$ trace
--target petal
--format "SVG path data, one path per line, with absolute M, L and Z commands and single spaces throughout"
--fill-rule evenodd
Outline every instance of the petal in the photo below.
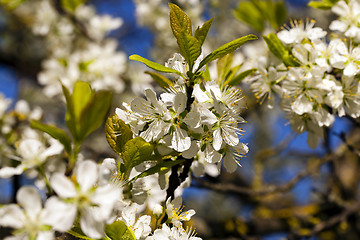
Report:
M 43 240 L 56 239 L 54 238 L 55 236 L 53 231 L 52 231 L 48 231 L 44 232 L 39 232 L 36 238 L 36 240 Z
M 74 185 L 67 177 L 60 173 L 56 173 L 50 178 L 50 182 L 51 186 L 57 194 L 59 196 L 62 198 L 71 198 L 77 195 L 77 193 Z
M 184 111 L 186 107 L 187 98 L 186 94 L 182 93 L 183 92 L 178 92 L 175 97 L 174 102 L 174 109 L 178 115 Z
M 77 211 L 77 207 L 73 204 L 69 204 L 62 201 L 56 197 L 50 197 L 46 202 L 42 216 L 43 222 L 53 227 L 53 229 L 61 232 L 65 232 L 71 229 L 75 219 Z
M 205 156 L 205 160 L 210 163 L 216 163 L 221 161 L 222 155 L 216 151 L 214 149 L 210 144 L 207 144 L 205 151 L 204 150 Z
M 25 169 L 25 166 L 21 164 L 15 168 L 9 167 L 4 167 L 0 169 L 0 178 L 9 178 L 15 175 L 19 175 L 22 174 Z
M 104 223 L 101 219 L 100 222 L 98 216 L 99 212 L 93 207 L 88 207 L 82 211 L 80 221 L 80 225 L 83 232 L 89 237 L 97 239 L 103 237 L 104 233 Z
M 77 181 L 78 182 L 80 186 L 82 191 L 85 192 L 89 190 L 96 182 L 98 178 L 98 170 L 97 166 L 95 162 L 88 160 L 84 160 L 86 161 L 81 162 L 78 167 L 76 171 L 76 175 Z
M 358 65 L 357 65 L 352 62 L 350 62 L 345 68 L 343 72 L 345 76 L 354 76 L 359 72 L 359 68 Z
M 186 131 L 178 126 L 176 126 L 173 134 L 172 141 L 172 147 L 175 151 L 180 152 L 182 152 L 189 149 L 191 145 L 191 140 Z
M 21 187 L 17 193 L 16 197 L 18 204 L 24 208 L 28 216 L 32 219 L 36 219 L 37 216 L 40 212 L 42 208 L 42 201 L 40 195 L 35 187 L 29 186 L 23 186 L 25 187 Z
M 229 153 L 226 153 L 225 158 L 224 156 L 223 162 L 224 166 L 229 173 L 233 173 L 237 168 L 237 164 L 235 159 L 234 158 L 233 154 Z
M 236 132 L 233 130 L 232 129 L 223 127 L 222 130 L 222 134 L 221 134 L 224 140 L 228 145 L 232 146 L 236 146 L 239 142 L 239 138 Z
M 220 128 L 216 128 L 218 129 L 214 130 L 213 135 L 213 146 L 216 151 L 220 150 L 222 143 L 221 130 Z
M 192 142 L 191 140 L 191 145 L 189 149 L 182 152 L 182 156 L 187 159 L 190 159 L 196 156 L 200 149 L 198 141 L 194 140 Z
M 25 216 L 23 211 L 18 205 L 14 204 L 10 204 L 0 208 L 0 226 L 15 228 L 16 229 L 21 228 L 25 225 L 22 224 L 25 222 Z

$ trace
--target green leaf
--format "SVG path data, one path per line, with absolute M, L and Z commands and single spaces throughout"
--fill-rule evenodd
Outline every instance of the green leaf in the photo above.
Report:
M 333 3 L 329 1 L 325 1 L 327 2 L 323 1 L 323 2 L 312 1 L 308 3 L 308 6 L 314 8 L 324 10 L 328 10 L 332 8 L 334 4 L 335 3 Z
M 271 33 L 266 36 L 263 36 L 266 43 L 270 51 L 277 57 L 283 61 L 286 66 L 299 66 L 299 64 L 296 59 L 285 47 L 279 38 L 278 38 L 276 34 L 272 33 Z
M 61 0 L 61 6 L 65 9 L 71 12 L 75 12 L 76 8 L 81 5 L 85 3 L 87 1 L 85 0 Z
M 243 72 L 239 74 L 233 78 L 232 79 L 228 79 L 224 84 L 224 86 L 228 85 L 229 86 L 234 86 L 238 84 L 246 77 L 256 72 L 258 70 L 254 68 L 252 69 L 250 69 Z
M 190 19 L 182 9 L 176 5 L 171 3 L 169 3 L 170 13 L 170 25 L 174 35 L 177 38 L 183 32 L 191 36 L 192 34 L 192 30 L 191 21 Z
M 151 143 L 146 142 L 143 138 L 139 137 L 137 137 L 128 141 L 127 141 L 123 148 L 122 157 L 124 161 L 126 171 L 125 175 L 130 172 L 131 169 L 135 166 L 147 160 L 149 160 L 153 151 L 154 147 Z
M 174 85 L 172 81 L 162 75 L 159 74 L 154 72 L 146 71 L 145 72 L 145 73 L 151 76 L 153 80 L 157 82 L 162 88 L 166 89 L 172 87 Z
M 77 139 L 76 120 L 75 114 L 74 111 L 73 101 L 70 93 L 68 89 L 62 84 L 62 88 L 66 101 L 67 110 L 66 114 L 65 119 L 66 124 L 72 135 L 74 139 Z
M 138 175 L 131 179 L 130 182 L 134 181 L 140 178 L 141 178 L 158 173 L 170 170 L 171 168 L 172 167 L 185 161 L 184 159 L 178 159 L 174 161 L 170 160 L 171 161 L 164 161 L 152 167 Z
M 89 101 L 91 100 L 92 94 L 93 93 L 90 85 L 88 82 L 78 81 L 77 81 L 74 86 L 73 92 L 72 94 L 72 98 L 74 113 L 77 122 L 79 121 L 83 111 L 86 105 L 88 105 Z
M 247 24 L 256 30 L 256 31 L 261 32 L 265 29 L 265 21 L 263 15 L 258 9 L 252 2 L 240 2 L 240 3 L 237 8 L 233 11 L 234 16 L 239 20 Z
M 160 72 L 171 73 L 175 73 L 179 75 L 179 76 L 183 76 L 180 72 L 174 69 L 166 67 L 162 65 L 151 61 L 138 55 L 133 55 L 129 56 L 130 61 L 131 60 L 138 61 L 143 63 L 147 66 L 155 70 Z
M 220 47 L 208 55 L 201 61 L 199 66 L 197 70 L 198 71 L 205 65 L 210 62 L 214 60 L 222 57 L 234 51 L 241 46 L 247 42 L 251 40 L 254 40 L 258 38 L 254 35 L 250 34 L 232 41 Z
M 77 238 L 87 240 L 96 240 L 86 236 L 81 229 L 80 225 L 78 221 L 77 220 L 71 230 L 70 230 L 66 232 Z
M 274 55 L 280 59 L 284 58 L 283 57 L 283 55 L 285 55 L 287 51 L 285 47 L 279 38 L 273 33 L 271 33 L 266 36 L 263 36 L 266 43 L 269 49 Z
M 112 92 L 103 90 L 104 91 L 98 91 L 92 94 L 91 98 L 87 105 L 83 109 L 81 115 L 79 123 L 78 121 L 79 127 L 79 138 L 82 140 L 86 138 L 90 134 L 94 131 L 103 123 L 106 116 L 111 106 L 112 100 Z
M 180 35 L 177 42 L 181 53 L 189 65 L 189 71 L 192 72 L 192 70 L 195 60 L 200 56 L 201 52 L 201 45 L 199 41 L 194 37 L 183 32 Z
M 119 155 L 121 155 L 123 148 L 126 143 L 127 142 L 132 139 L 133 134 L 130 128 L 115 114 L 114 116 L 108 118 L 105 125 L 106 138 L 109 144 L 115 152 Z
M 199 41 L 201 46 L 202 46 L 207 35 L 214 19 L 215 18 L 212 18 L 206 22 L 200 27 L 197 28 L 195 32 L 195 38 Z
M 47 125 L 42 123 L 38 121 L 32 120 L 31 123 L 31 127 L 35 129 L 37 129 L 44 132 L 48 134 L 52 137 L 56 139 L 62 144 L 63 144 L 65 150 L 69 155 L 71 151 L 71 141 L 69 137 L 65 131 L 56 127 L 56 126 L 51 125 Z
M 110 224 L 105 226 L 105 232 L 106 236 L 112 240 L 136 240 L 135 236 L 132 230 L 128 227 L 126 225 L 123 221 L 118 220 Z
M 218 59 L 217 63 L 218 81 L 224 81 L 229 72 L 230 71 L 233 60 L 233 55 L 234 54 L 230 53 L 219 59 Z
M 28 0 L 0 0 L 0 4 L 4 6 L 8 9 L 11 10 L 13 10 Z

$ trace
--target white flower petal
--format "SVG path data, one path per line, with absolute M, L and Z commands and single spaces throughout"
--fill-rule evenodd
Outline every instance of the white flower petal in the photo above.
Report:
M 74 185 L 67 177 L 60 173 L 56 173 L 50 178 L 50 182 L 51 186 L 58 195 L 59 196 L 62 198 L 71 198 L 77 195 L 77 193 Z
M 24 186 L 19 189 L 17 193 L 16 197 L 18 204 L 24 208 L 28 216 L 32 219 L 36 219 L 37 216 L 40 212 L 42 208 L 42 201 L 40 195 L 35 187 L 29 186 Z
M 89 237 L 97 239 L 103 237 L 104 233 L 104 221 L 102 220 L 99 221 L 98 214 L 100 213 L 93 207 L 88 207 L 81 212 L 80 225 L 83 232 Z
M 25 216 L 23 211 L 18 205 L 14 204 L 10 204 L 0 208 L 0 226 L 15 228 L 15 229 L 22 228 L 24 225 L 25 220 Z
M 96 182 L 98 178 L 98 170 L 97 166 L 95 162 L 88 160 L 84 160 L 86 161 L 81 162 L 78 167 L 76 171 L 76 175 L 77 181 L 81 187 L 82 192 L 83 191 L 88 191 Z
M 216 128 L 218 129 L 214 130 L 213 135 L 213 146 L 216 151 L 219 151 L 221 147 L 223 139 L 222 140 L 221 134 L 221 130 L 220 128 Z
M 53 227 L 53 229 L 61 232 L 65 232 L 71 229 L 72 226 L 76 216 L 77 210 L 77 209 L 76 205 L 66 203 L 60 200 L 56 197 L 50 197 L 46 202 L 43 214 L 42 215 L 43 222 Z

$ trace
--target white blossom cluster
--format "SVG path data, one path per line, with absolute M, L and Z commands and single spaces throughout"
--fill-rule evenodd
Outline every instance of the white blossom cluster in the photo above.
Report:
M 330 24 L 330 29 L 344 35 L 344 38 L 338 35 L 330 36 L 330 41 L 326 39 L 327 32 L 318 27 L 314 27 L 315 21 L 294 21 L 290 27 L 282 30 L 276 34 L 285 47 L 289 49 L 298 66 L 286 66 L 278 60 L 267 58 L 257 61 L 254 67 L 258 68 L 258 76 L 251 80 L 251 87 L 260 102 L 267 100 L 267 105 L 272 109 L 275 99 L 274 93 L 282 98 L 282 109 L 287 112 L 292 127 L 297 133 L 308 132 L 308 145 L 315 148 L 320 140 L 324 135 L 323 127 L 330 127 L 335 120 L 335 116 L 356 118 L 360 116 L 360 91 L 358 75 L 360 71 L 359 65 L 360 55 L 359 39 L 357 37 L 358 26 L 360 22 L 360 6 L 358 1 L 352 0 L 348 1 L 338 1 L 331 10 L 340 17 Z
M 187 87 L 186 79 L 180 78 L 158 98 L 155 92 L 149 89 L 145 91 L 146 99 L 139 97 L 135 98 L 130 104 L 124 103 L 123 105 L 125 109 L 117 108 L 115 113 L 127 124 L 129 124 L 134 135 L 143 137 L 147 142 L 153 142 L 157 144 L 157 149 L 161 155 L 166 155 L 174 151 L 180 154 L 183 158 L 188 159 L 199 157 L 198 155 L 203 155 L 206 163 L 219 164 L 219 168 L 223 159 L 225 168 L 231 172 L 235 171 L 241 157 L 248 152 L 248 146 L 238 140 L 242 131 L 237 125 L 246 121 L 240 115 L 241 111 L 245 108 L 242 95 L 240 89 L 225 86 L 221 87 L 218 83 L 214 81 L 195 83 L 191 90 Z M 175 54 L 173 58 L 169 59 L 166 65 L 180 72 L 186 77 L 188 66 L 183 57 L 179 54 Z
M 188 221 L 195 213 L 194 209 L 182 213 L 182 201 L 180 196 L 171 201 L 167 200 L 164 210 L 158 203 L 154 205 L 154 217 L 158 219 L 163 215 L 163 210 L 168 216 L 168 220 L 162 226 L 162 230 L 156 230 L 152 235 L 151 216 L 142 214 L 143 207 L 137 204 L 125 194 L 126 183 L 116 180 L 116 163 L 114 159 L 107 158 L 99 165 L 91 160 L 82 160 L 78 162 L 73 175 L 69 177 L 65 175 L 65 168 L 53 167 L 51 173 L 48 168 L 44 170 L 49 180 L 51 188 L 56 194 L 42 202 L 39 191 L 33 186 L 23 186 L 17 193 L 17 204 L 9 204 L 0 208 L 0 226 L 15 228 L 14 235 L 5 239 L 55 239 L 55 231 L 62 232 L 70 231 L 79 217 L 78 224 L 82 231 L 89 237 L 97 239 L 103 237 L 105 224 L 110 224 L 116 221 L 122 221 L 131 229 L 136 239 L 154 239 L 159 235 L 174 239 L 199 239 L 183 228 L 182 221 Z M 25 151 L 30 154 L 35 154 L 30 146 Z M 44 154 L 43 149 L 38 149 L 38 154 Z M 28 158 L 23 160 L 28 163 Z
M 116 40 L 107 38 L 107 34 L 111 31 L 118 28 L 122 25 L 123 20 L 119 18 L 114 18 L 108 15 L 97 15 L 95 9 L 89 5 L 82 5 L 78 6 L 73 14 L 73 17 L 69 17 L 66 13 L 61 14 L 57 8 L 55 1 L 45 0 L 36 0 L 34 1 L 28 1 L 15 9 L 15 13 L 28 24 L 34 34 L 43 37 L 45 42 L 45 47 L 48 53 L 48 57 L 42 62 L 43 70 L 39 73 L 38 78 L 39 83 L 45 86 L 44 92 L 47 96 L 52 97 L 62 92 L 60 82 L 67 87 L 71 89 L 76 81 L 80 80 L 90 82 L 94 89 L 103 89 L 112 90 L 119 93 L 123 91 L 125 86 L 124 82 L 121 76 L 126 70 L 126 55 L 122 52 L 117 50 L 117 44 Z

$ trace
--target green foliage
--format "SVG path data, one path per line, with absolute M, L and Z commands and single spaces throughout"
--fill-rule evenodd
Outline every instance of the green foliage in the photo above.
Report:
M 198 68 L 196 72 L 200 70 L 202 67 L 210 62 L 219 58 L 223 57 L 228 54 L 231 53 L 244 44 L 249 41 L 257 39 L 258 38 L 254 35 L 251 34 L 237 39 L 225 44 L 214 51 L 205 57 L 200 63 Z
M 308 3 L 308 6 L 315 8 L 324 10 L 328 10 L 332 8 L 334 5 L 334 4 L 338 2 L 340 0 L 323 0 L 319 2 L 317 1 L 312 1 Z
M 176 166 L 174 165 L 180 164 L 186 160 L 182 159 L 178 159 L 174 161 L 170 160 L 161 162 L 145 171 L 131 179 L 130 182 L 134 181 L 137 179 L 145 177 L 151 175 L 156 174 L 154 173 L 166 172 L 172 168 L 170 167 Z
M 270 51 L 277 57 L 282 60 L 285 65 L 288 66 L 299 66 L 298 60 L 293 56 L 291 52 L 289 52 L 278 37 L 273 33 L 271 33 L 266 36 L 263 36 L 266 43 Z
M 63 92 L 66 99 L 67 111 L 65 119 L 67 127 L 68 127 L 72 135 L 75 142 L 80 143 L 91 133 L 101 125 L 111 105 L 112 97 L 112 93 L 109 91 L 93 91 L 90 86 L 90 84 L 86 82 L 79 81 L 74 84 L 74 87 L 72 95 L 67 88 L 63 85 Z
M 252 69 L 247 70 L 243 72 L 242 72 L 234 77 L 232 78 L 227 79 L 224 83 L 224 86 L 234 86 L 240 83 L 244 79 L 248 76 L 256 72 L 258 70 L 254 68 Z
M 234 16 L 239 20 L 247 24 L 259 32 L 263 32 L 268 22 L 273 29 L 277 29 L 285 22 L 287 18 L 287 14 L 286 7 L 284 1 L 280 1 L 274 2 L 271 0 L 264 1 L 258 0 L 252 0 L 248 1 L 244 1 L 240 2 L 237 8 L 233 12 Z
M 153 144 L 146 142 L 143 138 L 139 137 L 136 137 L 126 142 L 123 148 L 123 151 L 121 155 L 123 159 L 125 168 L 125 176 L 128 174 L 133 167 L 144 162 L 144 161 L 149 160 L 151 156 L 154 149 L 154 148 Z
M 131 130 L 116 114 L 113 116 L 108 118 L 105 125 L 105 131 L 107 140 L 109 144 L 115 152 L 120 156 L 123 151 L 124 145 L 130 140 L 132 139 L 132 135 L 133 135 Z
M 65 9 L 71 12 L 75 12 L 76 8 L 81 5 L 85 3 L 87 1 L 85 0 L 61 0 L 61 6 Z
M 195 38 L 200 42 L 201 46 L 204 42 L 212 24 L 214 18 L 212 18 L 206 22 L 200 27 L 197 28 L 195 32 Z
M 80 225 L 78 221 L 77 220 L 71 230 L 68 231 L 68 233 L 77 238 L 87 240 L 96 240 L 86 236 L 81 229 Z
M 5 7 L 10 10 L 12 10 L 16 8 L 28 0 L 0 0 L 0 5 L 1 5 Z
M 155 70 L 160 72 L 171 73 L 175 73 L 181 76 L 183 75 L 178 71 L 174 69 L 166 67 L 160 64 L 153 62 L 138 55 L 132 55 L 128 57 L 131 60 L 138 61 L 143 63 L 147 66 Z
M 31 127 L 35 129 L 37 129 L 44 132 L 48 134 L 52 137 L 56 139 L 62 144 L 63 144 L 65 150 L 69 155 L 71 152 L 71 141 L 69 137 L 65 131 L 56 127 L 56 126 L 51 125 L 47 125 L 42 123 L 38 121 L 32 120 L 31 123 Z
M 158 83 L 161 87 L 165 89 L 170 87 L 173 86 L 173 82 L 167 78 L 155 72 L 145 71 L 145 73 L 151 76 L 154 81 Z
M 192 36 L 192 31 L 191 20 L 177 5 L 169 3 L 170 11 L 170 25 L 180 50 L 180 52 L 185 59 L 188 63 L 190 72 L 192 72 L 192 68 L 196 59 L 200 56 L 201 52 L 201 47 L 203 42 L 205 38 L 204 34 L 208 34 L 207 33 L 211 25 L 211 23 L 205 26 L 203 30 L 198 29 L 198 37 L 200 37 L 200 40 Z
M 107 239 L 112 240 L 136 240 L 135 236 L 132 230 L 128 227 L 126 225 L 123 221 L 120 221 L 118 220 L 109 225 L 106 225 L 105 228 L 105 232 Z

